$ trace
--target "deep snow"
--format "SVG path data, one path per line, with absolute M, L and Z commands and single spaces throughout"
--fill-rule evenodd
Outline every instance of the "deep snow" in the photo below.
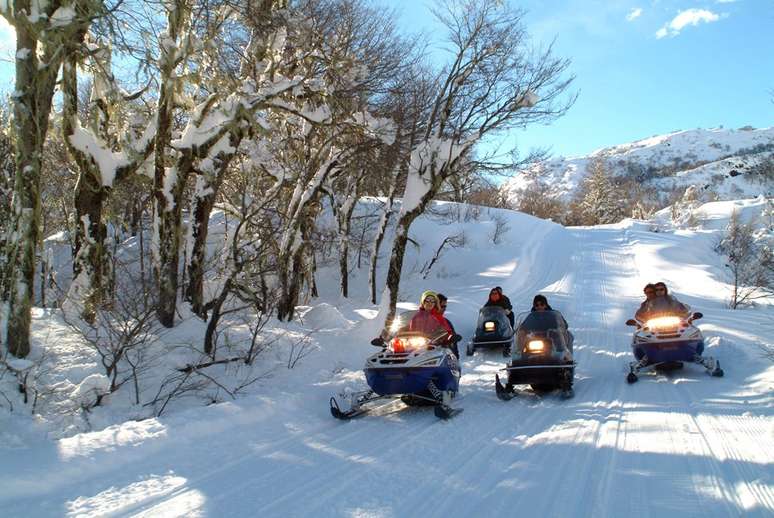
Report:
M 374 350 L 369 344 L 376 307 L 365 302 L 365 274 L 353 276 L 351 291 L 362 295 L 346 301 L 336 296 L 338 280 L 334 267 L 319 274 L 321 299 L 311 301 L 287 332 L 300 335 L 314 331 L 312 352 L 294 369 L 279 370 L 239 400 L 178 410 L 160 418 L 118 423 L 100 430 L 52 440 L 50 423 L 33 424 L 15 415 L 0 417 L 0 508 L 3 516 L 496 516 L 528 513 L 533 516 L 772 516 L 774 507 L 774 364 L 763 356 L 774 344 L 774 312 L 768 305 L 734 311 L 726 308 L 729 292 L 722 260 L 713 250 L 722 220 L 728 218 L 734 202 L 705 207 L 705 228 L 675 231 L 664 224 L 631 221 L 601 227 L 567 228 L 517 213 L 485 209 L 478 219 L 454 221 L 438 216 L 423 216 L 410 231 L 423 247 L 410 250 L 402 288 L 403 307 L 410 307 L 424 289 L 436 289 L 450 296 L 449 317 L 466 340 L 472 335 L 478 309 L 492 286 L 501 285 L 518 310 L 527 310 L 535 292 L 546 293 L 552 306 L 564 313 L 575 336 L 577 368 L 574 400 L 528 393 L 506 403 L 495 398 L 494 375 L 504 362 L 496 351 L 462 358 L 461 396 L 455 403 L 466 410 L 449 422 L 438 421 L 431 411 L 392 403 L 352 422 L 338 422 L 329 415 L 327 398 L 344 390 L 363 387 L 362 364 Z M 625 384 L 631 329 L 623 324 L 639 304 L 644 283 L 663 279 L 680 299 L 706 315 L 699 323 L 707 341 L 707 353 L 719 359 L 727 376 L 716 380 L 692 365 L 671 375 L 643 376 L 634 386 Z M 66 331 L 51 312 L 38 312 L 35 328 L 38 340 L 47 333 L 49 343 L 67 343 Z M 446 252 L 424 281 L 419 273 L 445 236 L 465 231 L 466 245 Z M 510 228 L 500 245 L 492 245 L 493 213 L 505 218 Z M 89 371 L 83 358 L 73 353 L 68 367 L 86 377 Z M 760 210 L 762 202 L 743 202 L 747 211 Z M 435 204 L 436 210 L 458 210 L 454 204 Z M 194 333 L 199 329 L 188 323 L 179 332 Z

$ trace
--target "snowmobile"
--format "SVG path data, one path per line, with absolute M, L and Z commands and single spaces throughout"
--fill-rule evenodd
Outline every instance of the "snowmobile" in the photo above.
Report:
M 559 389 L 563 398 L 568 398 L 574 396 L 573 387 L 574 370 L 576 364 L 573 357 L 573 336 L 569 331 L 565 320 L 558 311 L 548 310 L 544 311 L 533 311 L 520 315 L 516 333 L 515 345 L 512 349 L 507 367 L 503 370 L 507 371 L 507 381 L 505 385 L 501 383 L 499 375 L 496 375 L 495 387 L 498 398 L 508 400 L 518 395 L 515 385 L 529 384 L 535 393 L 544 393 Z
M 625 324 L 637 327 L 633 337 L 632 348 L 636 361 L 630 362 L 627 383 L 635 383 L 638 379 L 637 373 L 651 370 L 668 371 L 682 368 L 684 362 L 701 364 L 712 377 L 722 377 L 724 373 L 718 360 L 711 357 L 703 357 L 704 342 L 702 333 L 692 322 L 703 317 L 702 313 L 696 312 L 687 316 L 665 313 L 654 315 L 643 322 L 630 318 Z
M 472 356 L 477 348 L 502 348 L 503 356 L 508 356 L 513 342 L 514 332 L 504 308 L 497 306 L 485 306 L 480 309 L 476 329 L 474 336 L 467 345 L 466 350 L 466 356 Z
M 434 412 L 437 417 L 447 419 L 459 413 L 461 409 L 451 407 L 451 400 L 459 390 L 460 368 L 458 359 L 446 345 L 448 333 L 444 330 L 432 336 L 406 330 L 405 324 L 415 312 L 411 312 L 407 320 L 404 315 L 393 320 L 391 329 L 395 334 L 386 340 L 382 337 L 373 339 L 370 343 L 382 349 L 367 359 L 364 370 L 369 389 L 341 396 L 350 400 L 349 408 L 343 411 L 335 397 L 330 398 L 330 410 L 334 417 L 345 420 L 365 413 L 373 407 L 372 403 L 379 400 L 400 399 L 409 406 L 435 406 Z M 453 340 L 458 341 L 462 336 L 454 335 Z

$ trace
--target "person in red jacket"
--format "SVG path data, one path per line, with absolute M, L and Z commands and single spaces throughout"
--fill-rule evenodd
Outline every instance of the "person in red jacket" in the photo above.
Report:
M 453 336 L 453 332 L 448 322 L 440 311 L 438 295 L 432 291 L 425 291 L 422 295 L 420 301 L 420 308 L 410 321 L 408 330 L 420 332 L 431 338 L 435 337 L 445 332 L 447 341 Z

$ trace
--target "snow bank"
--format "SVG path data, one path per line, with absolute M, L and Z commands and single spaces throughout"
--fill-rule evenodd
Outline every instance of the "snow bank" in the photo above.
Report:
M 346 319 L 340 311 L 335 307 L 327 303 L 323 303 L 307 308 L 299 307 L 299 319 L 304 326 L 308 328 L 317 330 L 332 329 L 348 329 L 352 326 L 352 322 Z

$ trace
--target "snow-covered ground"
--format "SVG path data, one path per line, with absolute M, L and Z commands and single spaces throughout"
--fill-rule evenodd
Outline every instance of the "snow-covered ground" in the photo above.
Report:
M 576 368 L 575 398 L 565 401 L 552 394 L 541 397 L 528 393 L 505 403 L 494 396 L 494 375 L 504 364 L 498 352 L 480 352 L 462 359 L 461 395 L 455 403 L 466 410 L 448 422 L 440 421 L 429 410 L 392 403 L 351 422 L 335 421 L 328 412 L 329 396 L 364 385 L 361 367 L 369 353 L 375 306 L 366 303 L 365 275 L 353 275 L 351 301 L 336 296 L 338 279 L 332 267 L 319 275 L 322 298 L 313 300 L 287 332 L 302 335 L 313 330 L 313 352 L 292 369 L 278 370 L 235 401 L 175 410 L 159 418 L 122 422 L 100 430 L 54 439 L 51 429 L 13 415 L 0 418 L 0 511 L 1 516 L 381 516 L 613 516 L 773 516 L 774 504 L 774 309 L 765 305 L 733 311 L 726 306 L 730 292 L 722 259 L 712 250 L 733 206 L 760 212 L 764 201 L 707 205 L 697 230 L 674 230 L 663 224 L 630 221 L 602 227 L 568 228 L 514 212 L 486 210 L 475 220 L 422 217 L 410 231 L 423 248 L 411 249 L 401 290 L 406 308 L 427 288 L 449 295 L 449 317 L 466 340 L 472 335 L 478 309 L 492 286 L 501 285 L 518 310 L 526 310 L 538 291 L 565 315 L 575 336 Z M 726 377 L 712 378 L 693 365 L 669 375 L 644 376 L 633 386 L 625 382 L 631 332 L 624 324 L 641 300 L 643 284 L 663 280 L 682 301 L 705 314 L 699 323 L 707 342 L 707 354 L 719 358 Z M 66 333 L 53 314 L 38 312 L 35 329 L 39 340 L 47 332 L 48 343 L 65 343 Z M 425 280 L 419 272 L 446 236 L 465 233 L 465 245 L 445 252 Z M 499 246 L 491 243 L 495 213 L 510 227 Z M 72 355 L 69 365 L 75 372 L 83 360 Z

